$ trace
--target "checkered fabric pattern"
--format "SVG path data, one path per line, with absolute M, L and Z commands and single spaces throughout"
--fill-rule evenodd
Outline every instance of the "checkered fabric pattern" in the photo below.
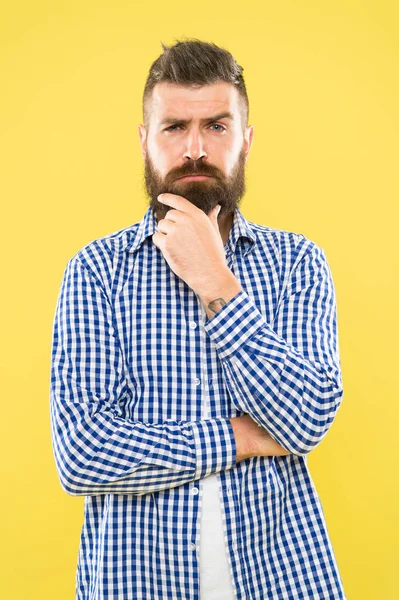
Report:
M 66 264 L 57 303 L 53 327 L 50 402 L 51 427 L 54 456 L 62 488 L 72 496 L 85 496 L 76 578 L 77 600 L 200 600 L 199 541 L 201 511 L 201 479 L 217 472 L 227 551 L 236 600 L 346 599 L 329 535 L 323 509 L 307 465 L 307 456 L 322 440 L 332 424 L 342 400 L 343 392 L 337 330 L 337 317 L 334 285 L 324 250 L 303 235 L 248 222 L 237 206 L 225 250 L 227 263 L 243 289 L 209 319 L 198 295 L 170 269 L 159 248 L 151 241 L 158 224 L 150 206 L 140 222 L 87 244 Z M 255 457 L 237 462 L 234 433 L 229 419 L 247 413 L 291 454 L 284 456 Z M 202 418 L 204 402 L 209 406 L 208 418 Z

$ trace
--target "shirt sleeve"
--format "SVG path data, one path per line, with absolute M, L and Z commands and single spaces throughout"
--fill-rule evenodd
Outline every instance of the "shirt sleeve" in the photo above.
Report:
M 193 422 L 171 421 L 155 424 L 127 420 L 120 409 L 120 402 L 129 395 L 123 358 L 114 323 L 115 315 L 106 293 L 98 281 L 75 255 L 66 265 L 54 317 L 51 360 L 50 408 L 52 444 L 57 469 L 62 487 L 69 495 L 128 494 L 143 494 L 174 487 L 232 467 L 236 464 L 236 447 L 233 429 L 228 418 L 215 418 Z
M 225 383 L 236 408 L 248 414 L 282 446 L 292 454 L 305 455 L 317 446 L 326 434 L 332 423 L 342 400 L 343 392 L 338 342 L 335 290 L 330 269 L 323 249 L 312 243 L 293 271 L 279 301 L 273 322 L 268 323 L 246 291 L 242 290 L 205 323 L 205 330 L 215 345 L 221 362 Z

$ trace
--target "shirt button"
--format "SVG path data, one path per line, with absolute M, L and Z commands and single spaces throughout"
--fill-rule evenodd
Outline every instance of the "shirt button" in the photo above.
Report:
M 191 541 L 190 545 L 192 549 L 195 549 L 196 548 L 196 544 L 192 542 Z
M 196 378 L 195 381 L 195 385 L 199 385 L 200 383 L 200 379 Z
M 195 329 L 197 326 L 197 324 L 195 322 L 191 321 L 189 322 L 189 326 L 191 329 Z
M 192 495 L 197 495 L 199 491 L 197 487 L 193 487 L 191 491 Z

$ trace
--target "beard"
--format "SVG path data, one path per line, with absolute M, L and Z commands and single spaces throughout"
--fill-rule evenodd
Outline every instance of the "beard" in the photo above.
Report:
M 245 152 L 242 148 L 232 173 L 227 177 L 220 170 L 201 159 L 195 161 L 189 160 L 182 166 L 172 170 L 163 178 L 159 175 L 147 153 L 145 157 L 145 168 L 144 179 L 145 189 L 150 200 L 149 205 L 155 214 L 158 221 L 165 217 L 166 213 L 172 208 L 159 202 L 157 198 L 160 193 L 170 193 L 184 197 L 207 214 L 219 203 L 221 207 L 218 217 L 228 214 L 234 214 L 235 210 L 246 191 L 245 176 Z M 178 178 L 189 175 L 200 175 L 209 175 L 209 179 L 197 180 L 177 181 Z

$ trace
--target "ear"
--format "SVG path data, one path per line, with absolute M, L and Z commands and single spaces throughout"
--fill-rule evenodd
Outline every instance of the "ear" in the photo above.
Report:
M 144 161 L 147 151 L 147 132 L 144 125 L 140 124 L 139 124 L 138 128 L 139 140 L 143 159 Z

